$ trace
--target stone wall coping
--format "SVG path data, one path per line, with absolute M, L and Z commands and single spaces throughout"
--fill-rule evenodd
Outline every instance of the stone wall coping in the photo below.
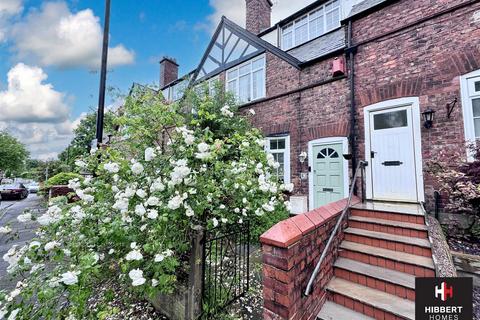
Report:
M 348 200 L 346 199 L 342 199 L 303 214 L 297 215 L 278 223 L 261 235 L 260 239 L 261 243 L 287 249 L 289 247 L 301 239 L 306 234 L 322 226 L 330 220 L 340 215 L 347 204 Z M 362 201 L 357 197 L 353 197 L 350 205 L 354 205 Z

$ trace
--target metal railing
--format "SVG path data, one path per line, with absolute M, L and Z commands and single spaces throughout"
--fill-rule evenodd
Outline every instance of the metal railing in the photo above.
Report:
M 364 190 L 364 172 L 365 168 L 369 163 L 365 161 L 360 161 L 355 171 L 350 188 L 349 195 L 346 206 L 343 210 L 341 215 L 338 219 L 334 229 L 331 234 L 328 241 L 314 270 L 309 280 L 307 287 L 304 292 L 305 296 L 309 295 L 312 289 L 313 283 L 316 277 L 333 241 L 340 227 L 341 226 L 351 204 L 351 202 L 356 186 L 356 182 L 360 171 L 362 180 L 361 182 L 362 196 L 362 201 L 366 200 L 365 199 Z

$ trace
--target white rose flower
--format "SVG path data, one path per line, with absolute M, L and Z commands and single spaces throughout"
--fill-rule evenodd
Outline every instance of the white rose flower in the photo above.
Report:
M 60 243 L 56 241 L 52 241 L 45 244 L 45 247 L 44 247 L 46 251 L 50 251 L 54 249 L 55 248 L 60 246 Z
M 144 208 L 143 204 L 140 204 L 135 207 L 135 213 L 139 216 L 143 217 L 145 215 L 146 211 L 145 206 Z
M 78 283 L 78 275 L 81 273 L 77 271 L 75 272 L 73 272 L 69 271 L 69 272 L 62 273 L 59 282 L 63 282 L 66 285 L 70 286 Z
M 274 207 L 270 204 L 263 204 L 262 207 L 265 211 L 269 212 L 273 212 L 274 211 Z
M 76 160 L 75 163 L 75 165 L 81 168 L 85 168 L 87 167 L 87 163 L 83 162 L 85 161 L 80 160 Z
M 134 269 L 129 272 L 129 276 L 132 281 L 132 286 L 138 286 L 143 285 L 146 281 L 146 280 L 143 276 L 143 271 L 139 269 Z
M 162 254 L 156 254 L 154 258 L 154 261 L 157 262 L 162 262 L 164 260 L 165 256 Z
M 150 196 L 146 202 L 146 205 L 149 206 L 158 206 L 160 203 L 160 201 L 158 197 L 152 196 L 151 197 Z
M 158 216 L 158 211 L 153 209 L 149 209 L 151 210 L 148 210 L 147 214 L 147 218 L 148 218 L 152 220 L 156 219 Z
M 195 141 L 195 137 L 193 135 L 189 135 L 184 138 L 186 139 L 184 139 L 186 144 L 190 146 L 191 145 L 193 145 Z
M 254 109 L 249 109 L 249 113 L 252 115 L 255 115 L 256 113 Z
M 152 287 L 156 287 L 158 284 L 159 283 L 158 280 L 154 279 L 152 279 Z
M 168 201 L 167 207 L 171 210 L 175 210 L 179 208 L 183 204 L 183 200 L 181 196 L 179 194 Z
M 222 218 L 221 221 L 224 225 L 225 224 L 228 222 L 228 219 L 224 218 Z
M 283 186 L 283 190 L 287 191 L 288 192 L 293 192 L 294 188 L 294 184 L 292 183 L 288 183 L 284 185 Z
M 111 162 L 109 162 L 104 164 L 104 169 L 110 173 L 118 173 L 120 168 L 119 164 Z
M 190 206 L 186 206 L 186 211 L 185 213 L 187 217 L 191 217 L 194 216 L 194 212 L 192 208 Z
M 214 218 L 212 219 L 213 223 L 213 226 L 216 227 L 218 226 L 219 222 L 216 218 Z
M 150 147 L 146 149 L 145 150 L 145 161 L 149 162 L 154 159 L 156 155 L 155 151 L 156 150 Z
M 136 195 L 141 198 L 144 199 L 147 195 L 147 194 L 143 189 L 139 189 L 136 191 Z
M 144 169 L 143 165 L 137 162 L 135 162 L 131 167 L 132 172 L 137 175 L 140 175 L 144 170 Z
M 230 107 L 227 105 L 225 105 L 225 106 L 221 108 L 221 113 L 223 116 L 230 117 L 230 118 L 234 116 L 234 113 L 230 111 Z
M 29 247 L 30 249 L 37 248 L 41 246 L 41 243 L 38 241 L 32 241 L 31 243 L 30 241 Z
M 126 255 L 125 259 L 128 261 L 139 261 L 143 259 L 143 256 L 139 250 L 132 250 Z
M 115 251 L 114 249 L 110 249 L 108 252 L 109 255 L 113 254 Z
M 165 190 L 165 186 L 162 182 L 161 178 L 157 178 L 153 183 L 150 188 L 150 191 L 153 192 L 160 191 L 160 192 Z

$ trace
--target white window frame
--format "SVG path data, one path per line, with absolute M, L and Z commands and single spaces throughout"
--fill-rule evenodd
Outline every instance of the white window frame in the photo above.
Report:
M 241 104 L 249 103 L 266 97 L 266 58 L 264 54 L 258 56 L 232 68 L 226 70 L 226 78 L 225 85 L 226 91 L 229 91 L 229 84 L 236 81 L 235 92 L 231 92 L 236 96 L 237 101 Z M 240 68 L 249 65 L 250 63 L 250 70 L 249 74 L 250 78 L 250 86 L 249 90 L 250 100 L 246 101 L 241 101 L 239 96 L 240 90 Z M 262 74 L 264 80 L 262 93 L 260 96 L 253 98 L 254 94 L 253 78 L 253 74 L 259 71 L 263 71 Z M 264 60 L 263 66 L 255 69 L 253 69 L 253 63 L 262 59 Z M 236 71 L 237 75 L 233 78 L 229 78 L 229 73 Z
M 473 110 L 473 105 L 472 100 L 476 98 L 480 98 L 480 92 L 475 92 L 472 90 L 475 82 L 480 80 L 480 69 L 472 72 L 461 77 L 461 85 L 462 107 L 464 123 L 464 127 L 465 139 L 466 143 L 476 143 L 480 137 L 475 137 L 475 132 Z M 474 155 L 468 149 L 467 151 L 468 161 L 474 161 Z
M 282 28 L 281 33 L 281 46 L 282 50 L 288 50 L 316 38 L 337 28 L 341 26 L 342 14 L 342 0 L 332 0 L 325 3 L 314 9 L 308 13 L 298 18 L 293 22 Z M 310 32 L 311 15 L 315 13 L 320 10 L 323 12 L 323 33 L 320 34 L 314 37 L 311 37 Z M 296 25 L 299 21 L 304 20 L 302 19 L 307 18 L 307 40 L 301 43 L 296 43 L 295 35 Z M 331 28 L 327 29 L 327 22 L 326 17 L 328 13 L 330 13 L 338 8 L 339 14 L 339 19 L 337 24 Z M 284 44 L 284 35 L 292 32 L 292 46 L 286 47 Z M 335 1 L 338 1 L 338 6 L 331 10 L 327 12 L 325 7 Z
M 290 158 L 290 138 L 289 134 L 284 136 L 274 136 L 266 137 L 266 141 L 265 150 L 268 153 L 283 153 L 284 155 L 284 184 L 292 183 L 291 182 L 291 172 L 290 165 L 291 167 Z M 285 149 L 279 149 L 271 150 L 270 147 L 270 142 L 273 140 L 279 140 L 284 138 L 285 142 Z

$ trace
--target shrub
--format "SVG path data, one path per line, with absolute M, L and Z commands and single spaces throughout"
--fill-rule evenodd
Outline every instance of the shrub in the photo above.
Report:
M 67 318 L 72 319 L 98 318 L 99 314 L 112 311 L 107 301 L 98 302 L 98 310 L 91 310 L 85 306 L 99 284 L 108 279 L 116 279 L 139 298 L 173 292 L 177 283 L 188 272 L 189 250 L 192 227 L 199 225 L 210 229 L 244 223 L 248 220 L 256 236 L 288 215 L 288 202 L 284 202 L 283 191 L 292 189 L 292 185 L 280 185 L 270 172 L 279 166 L 271 156 L 264 153 L 264 140 L 259 131 L 251 127 L 246 118 L 237 115 L 233 98 L 219 91 L 216 96 L 189 94 L 180 103 L 166 104 L 152 91 L 136 88 L 128 98 L 122 111 L 123 115 L 116 120 L 121 129 L 114 145 L 91 152 L 91 156 L 75 163 L 83 170 L 91 172 L 94 177 L 83 180 L 77 178 L 70 180 L 69 185 L 81 200 L 73 204 L 60 203 L 52 204 L 46 213 L 38 218 L 42 228 L 38 238 L 21 248 L 13 247 L 4 257 L 9 264 L 8 272 L 26 277 L 17 284 L 17 288 L 3 297 L 3 313 L 7 315 L 14 313 L 21 319 Z
M 68 185 L 69 181 L 73 179 L 76 179 L 83 180 L 82 176 L 76 173 L 70 172 L 61 172 L 49 178 L 46 183 L 45 186 L 47 188 L 58 185 Z
M 447 150 L 439 153 L 428 163 L 427 168 L 428 172 L 439 182 L 441 191 L 448 195 L 448 201 L 446 209 L 453 213 L 471 215 L 470 225 L 467 229 L 467 237 L 480 237 L 479 229 L 480 209 L 480 146 L 469 146 L 470 152 L 473 156 L 473 161 L 467 161 L 464 154 Z M 450 236 L 456 236 L 456 229 L 448 231 Z

